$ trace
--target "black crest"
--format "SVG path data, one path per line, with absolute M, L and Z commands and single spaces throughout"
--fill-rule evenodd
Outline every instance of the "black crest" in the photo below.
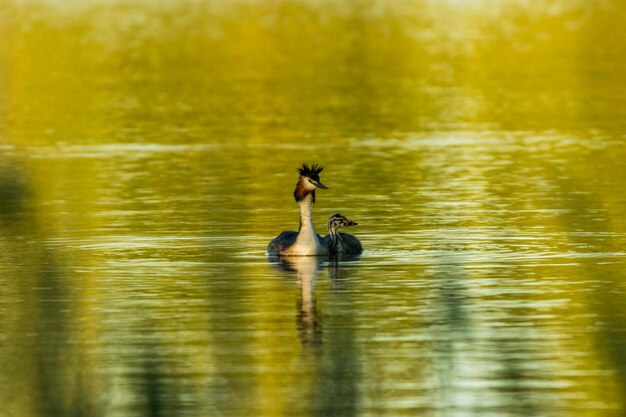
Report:
M 301 167 L 297 169 L 299 173 L 302 176 L 306 176 L 312 179 L 319 181 L 319 175 L 324 168 L 324 167 L 317 165 L 319 164 L 313 164 L 310 168 L 307 163 L 303 163 Z
M 314 164 L 309 167 L 308 163 L 303 163 L 299 169 L 298 167 L 298 171 L 301 176 L 309 178 L 316 181 L 320 181 L 319 174 L 324 168 L 318 164 Z M 303 185 L 300 179 L 297 184 L 294 193 L 294 197 L 296 202 L 302 201 L 306 195 L 311 194 L 313 203 L 315 203 L 315 190 L 310 191 L 306 189 Z

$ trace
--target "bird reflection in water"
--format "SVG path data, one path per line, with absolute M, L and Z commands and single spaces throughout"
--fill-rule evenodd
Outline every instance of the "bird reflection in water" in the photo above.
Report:
M 331 289 L 339 289 L 349 276 L 351 267 L 343 262 L 359 260 L 359 255 L 338 254 L 331 257 L 269 257 L 269 262 L 274 262 L 279 269 L 289 272 L 296 273 L 300 287 L 300 296 L 297 303 L 297 325 L 299 337 L 302 345 L 309 347 L 319 347 L 322 343 L 322 329 L 319 320 L 320 315 L 317 308 L 317 300 L 315 290 L 318 272 L 323 265 L 328 267 Z
M 315 256 L 308 257 L 271 257 L 270 261 L 279 261 L 275 264 L 282 270 L 296 273 L 300 287 L 300 297 L 297 304 L 298 309 L 297 314 L 297 326 L 300 339 L 303 346 L 316 347 L 321 345 L 322 341 L 322 336 L 321 327 L 318 322 L 317 302 L 315 292 L 316 277 L 324 258 Z
M 350 281 L 352 274 L 358 264 L 352 263 L 360 259 L 360 254 L 337 253 L 329 258 L 327 266 L 329 273 L 331 291 L 340 290 L 346 287 L 346 286 Z

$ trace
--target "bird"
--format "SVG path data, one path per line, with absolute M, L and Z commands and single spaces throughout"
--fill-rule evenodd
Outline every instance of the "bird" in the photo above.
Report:
M 293 195 L 300 208 L 300 225 L 298 231 L 284 231 L 268 243 L 267 249 L 268 255 L 294 256 L 323 256 L 328 255 L 328 246 L 326 242 L 315 230 L 312 215 L 312 209 L 315 202 L 315 191 L 318 189 L 328 189 L 328 187 L 321 182 L 319 175 L 324 168 L 316 163 L 310 166 L 305 162 L 298 168 L 299 176 Z
M 329 234 L 323 237 L 328 247 L 330 254 L 336 254 L 357 255 L 362 253 L 363 249 L 360 241 L 355 236 L 345 233 L 338 232 L 337 229 L 359 224 L 352 221 L 339 213 L 334 213 L 329 216 L 327 224 Z

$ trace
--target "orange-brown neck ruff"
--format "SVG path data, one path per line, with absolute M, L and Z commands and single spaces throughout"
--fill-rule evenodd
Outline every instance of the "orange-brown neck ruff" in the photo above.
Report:
M 296 202 L 300 202 L 309 194 L 313 195 L 312 196 L 312 202 L 315 203 L 315 190 L 310 190 L 308 189 L 304 186 L 302 178 L 301 178 L 296 185 L 296 187 L 294 191 L 294 197 Z

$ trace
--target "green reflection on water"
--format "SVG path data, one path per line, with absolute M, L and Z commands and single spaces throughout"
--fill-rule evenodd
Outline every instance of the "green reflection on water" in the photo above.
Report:
M 263 416 L 502 415 L 621 416 L 626 387 L 623 249 L 626 233 L 624 190 L 625 32 L 620 30 L 626 11 L 620 2 L 553 1 L 530 5 L 525 2 L 331 2 L 265 1 L 225 4 L 177 1 L 169 3 L 128 2 L 55 3 L 0 1 L 0 253 L 1 299 L 0 400 L 9 416 L 252 415 Z M 367 252 L 361 259 L 336 265 L 268 264 L 263 251 L 271 236 L 297 225 L 297 209 L 291 199 L 296 167 L 305 160 L 325 164 L 323 180 L 331 189 L 319 194 L 315 209 L 319 233 L 328 214 L 339 211 L 355 219 Z

